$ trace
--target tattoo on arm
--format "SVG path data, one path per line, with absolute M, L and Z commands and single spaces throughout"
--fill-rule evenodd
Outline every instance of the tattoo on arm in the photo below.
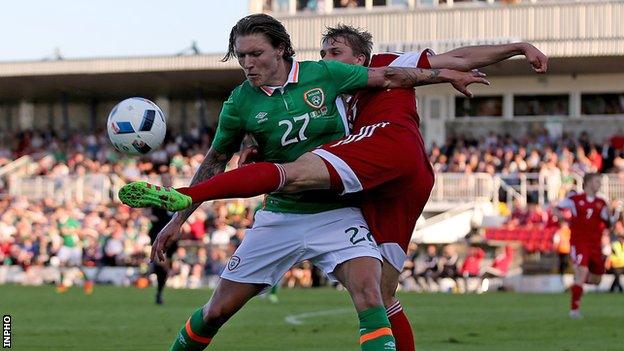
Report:
M 388 67 L 385 71 L 385 87 L 392 87 L 396 84 L 397 86 L 406 88 L 411 87 L 436 83 L 441 82 L 439 81 L 440 69 L 427 69 L 395 67 Z
M 222 154 L 211 148 L 207 153 L 204 159 L 191 180 L 191 187 L 224 171 L 228 160 L 229 160 L 231 155 Z M 197 203 L 186 209 L 177 213 L 175 218 L 183 222 L 201 205 Z

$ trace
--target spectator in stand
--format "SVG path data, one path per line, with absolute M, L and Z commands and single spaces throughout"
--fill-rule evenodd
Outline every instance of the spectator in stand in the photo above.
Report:
M 423 291 L 434 291 L 433 286 L 439 274 L 439 259 L 437 251 L 437 247 L 434 245 L 427 245 L 427 253 L 423 260 L 422 265 L 422 270 L 418 273 L 415 274 L 415 279 Z
M 616 225 L 617 238 L 611 245 L 611 249 L 612 251 L 609 257 L 608 262 L 609 272 L 614 275 L 614 280 L 610 288 L 609 292 L 614 292 L 618 289 L 621 294 L 624 290 L 621 284 L 620 278 L 624 273 L 624 227 L 621 221 L 618 221 L 619 227 Z
M 479 292 L 484 292 L 488 291 L 489 287 L 489 279 L 494 278 L 502 278 L 506 277 L 509 271 L 511 264 L 513 260 L 513 248 L 508 245 L 504 247 L 499 249 L 500 253 L 496 256 L 491 266 L 486 268 L 481 277 L 481 281 L 480 285 Z
M 210 241 L 213 246 L 217 246 L 223 248 L 228 246 L 232 237 L 236 234 L 236 229 L 233 227 L 225 223 L 225 220 L 220 218 L 215 219 L 215 228 L 211 235 L 211 239 Z
M 566 221 L 560 221 L 560 225 L 558 230 L 555 233 L 553 237 L 553 244 L 557 253 L 558 257 L 558 272 L 562 277 L 567 270 L 569 266 L 569 258 L 571 246 L 570 241 L 570 237 L 571 233 L 569 225 Z
M 460 273 L 463 278 L 464 284 L 464 292 L 470 292 L 476 290 L 471 288 L 470 278 L 476 278 L 480 277 L 481 269 L 481 263 L 485 255 L 484 250 L 478 247 L 470 247 L 469 251 L 469 255 L 466 257 L 460 270 Z
M 450 279 L 454 281 L 456 287 L 458 288 L 458 280 L 461 276 L 459 273 L 458 266 L 459 256 L 454 246 L 452 245 L 446 245 L 443 249 L 443 255 L 440 260 L 439 265 L 441 269 L 439 276 L 438 275 L 439 280 L 446 279 Z

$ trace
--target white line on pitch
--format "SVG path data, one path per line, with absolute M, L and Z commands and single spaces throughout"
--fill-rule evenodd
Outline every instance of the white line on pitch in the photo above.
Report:
M 284 319 L 287 324 L 296 325 L 300 325 L 304 323 L 303 320 L 314 317 L 330 315 L 342 314 L 355 311 L 351 308 L 349 309 L 337 309 L 320 311 L 303 313 L 295 315 L 290 315 L 285 317 Z

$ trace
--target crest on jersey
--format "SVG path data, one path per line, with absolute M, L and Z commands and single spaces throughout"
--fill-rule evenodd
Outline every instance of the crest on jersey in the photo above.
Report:
M 238 256 L 232 256 L 229 261 L 227 265 L 228 270 L 232 271 L 233 270 L 239 265 L 241 260 L 240 259 Z
M 309 90 L 304 93 L 304 99 L 307 104 L 313 108 L 317 109 L 321 107 L 324 103 L 325 97 L 323 90 L 320 88 L 314 88 L 310 90 Z

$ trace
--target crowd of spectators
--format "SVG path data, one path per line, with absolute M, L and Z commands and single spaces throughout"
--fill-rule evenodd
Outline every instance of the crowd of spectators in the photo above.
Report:
M 571 174 L 583 174 L 587 172 L 618 173 L 624 172 L 624 132 L 619 132 L 611 137 L 599 143 L 591 140 L 588 132 L 583 132 L 577 137 L 565 134 L 558 138 L 552 138 L 546 130 L 519 138 L 508 135 L 499 135 L 492 133 L 482 138 L 449 137 L 444 145 L 433 144 L 429 153 L 430 160 L 437 172 L 460 172 L 467 173 L 482 172 L 492 174 L 512 175 L 522 173 L 541 173 L 551 176 L 558 176 L 562 182 L 571 182 Z
M 37 201 L 5 197 L 0 203 L 0 262 L 19 265 L 25 268 L 35 265 L 58 265 L 58 252 L 65 243 L 76 241 L 83 251 L 83 263 L 88 266 L 115 265 L 141 266 L 147 262 L 150 216 L 146 211 L 131 210 L 117 204 L 63 203 L 48 199 Z M 555 185 L 556 191 L 547 191 L 551 204 L 574 186 L 575 176 L 590 171 L 624 173 L 624 136 L 619 133 L 599 144 L 593 143 L 587 133 L 573 137 L 551 138 L 546 131 L 521 138 L 491 134 L 481 139 L 451 138 L 443 145 L 432 145 L 429 154 L 430 160 L 437 172 L 482 172 L 512 177 L 521 173 L 538 173 L 547 177 L 547 186 Z M 168 135 L 161 148 L 143 157 L 126 157 L 114 150 L 104 131 L 60 135 L 47 131 L 25 131 L 13 134 L 0 131 L 0 166 L 26 154 L 34 156 L 38 163 L 34 175 L 63 178 L 68 175 L 99 174 L 116 174 L 124 181 L 145 177 L 157 178 L 160 173 L 166 172 L 179 177 L 189 179 L 201 162 L 214 134 L 214 130 L 193 125 L 187 133 L 173 137 Z M 197 285 L 203 276 L 215 276 L 222 270 L 231 254 L 244 235 L 244 228 L 250 226 L 253 219 L 252 202 L 238 200 L 213 203 L 196 212 L 183 227 L 184 237 L 190 245 L 180 247 L 174 256 L 173 273 L 177 278 L 171 283 L 182 286 Z M 507 208 L 509 219 L 502 228 L 513 229 L 530 227 L 537 230 L 558 226 L 549 209 L 536 204 Z M 443 263 L 452 260 L 451 248 L 444 248 L 439 272 L 425 271 L 416 274 L 416 281 L 428 281 L 453 276 L 452 268 Z M 300 268 L 289 276 L 288 285 L 309 285 L 309 269 Z M 474 277 L 482 275 L 481 268 L 471 273 Z M 459 275 L 464 276 L 466 271 L 459 269 Z M 556 250 L 556 245 L 551 244 L 549 250 Z M 52 157 L 40 158 L 44 153 Z
M 72 265 L 90 267 L 117 266 L 134 266 L 146 271 L 149 262 L 150 238 L 148 234 L 153 220 L 151 210 L 133 209 L 120 204 L 98 205 L 79 205 L 68 203 L 61 204 L 51 199 L 39 201 L 29 201 L 24 198 L 5 198 L 0 201 L 0 265 L 20 265 L 24 270 L 43 266 L 63 267 Z M 219 275 L 244 235 L 244 229 L 252 225 L 257 200 L 233 200 L 206 203 L 195 212 L 183 226 L 180 244 L 172 258 L 171 284 L 180 287 L 198 287 L 204 278 L 211 279 Z M 98 280 L 97 276 L 88 278 Z
M 467 248 L 462 245 L 448 244 L 441 247 L 431 244 L 426 246 L 426 250 L 420 250 L 416 244 L 412 243 L 409 248 L 408 257 L 405 263 L 404 269 L 400 277 L 401 289 L 408 291 L 431 292 L 436 291 L 451 291 L 459 293 L 475 292 L 480 293 L 488 291 L 490 287 L 490 278 L 505 278 L 511 269 L 514 257 L 514 250 L 511 245 L 497 248 L 488 255 L 482 247 L 476 246 L 468 246 Z M 502 281 L 498 280 L 498 287 L 502 289 Z M 463 249 L 461 255 L 458 249 Z

